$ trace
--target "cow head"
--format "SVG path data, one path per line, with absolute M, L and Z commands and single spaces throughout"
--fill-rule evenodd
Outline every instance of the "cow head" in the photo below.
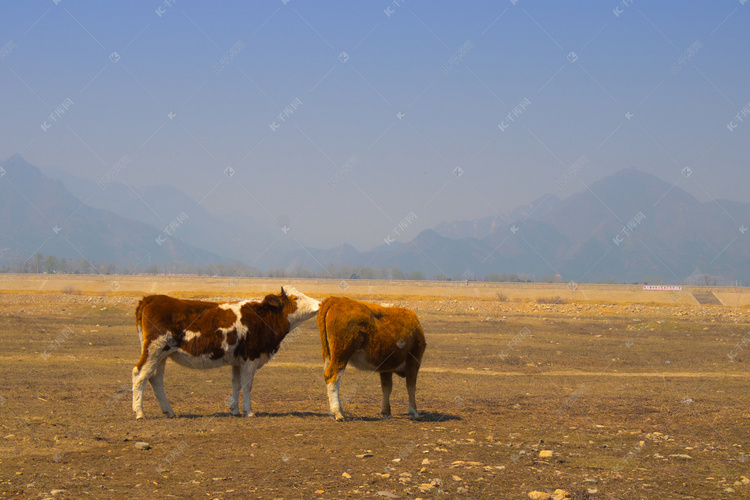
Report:
M 282 286 L 280 295 L 270 295 L 265 298 L 272 305 L 282 308 L 290 325 L 289 329 L 292 330 L 306 320 L 311 318 L 317 314 L 320 306 L 320 302 L 299 292 L 295 289 L 290 287 L 286 290 Z

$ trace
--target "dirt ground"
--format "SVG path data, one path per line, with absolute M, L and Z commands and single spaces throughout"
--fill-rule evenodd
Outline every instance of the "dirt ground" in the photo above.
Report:
M 231 417 L 228 408 L 230 368 L 196 372 L 168 362 L 165 389 L 178 418 L 164 418 L 149 388 L 143 400 L 147 419 L 136 422 L 131 409 L 131 371 L 140 354 L 133 313 L 140 295 L 112 288 L 111 293 L 92 294 L 73 287 L 56 293 L 0 289 L 0 496 L 27 498 L 253 498 L 284 499 L 393 498 L 529 498 L 529 493 L 566 490 L 572 498 L 612 499 L 649 498 L 750 498 L 750 370 L 750 306 L 619 303 L 551 298 L 516 299 L 503 296 L 462 298 L 403 294 L 396 286 L 385 286 L 361 298 L 415 309 L 426 331 L 427 345 L 416 396 L 422 420 L 409 421 L 404 380 L 395 378 L 391 402 L 395 418 L 381 421 L 379 376 L 349 368 L 341 383 L 342 401 L 349 420 L 338 424 L 328 415 L 319 338 L 314 319 L 290 334 L 281 352 L 257 374 L 252 392 L 254 418 Z M 327 293 L 310 293 L 317 298 L 348 293 L 336 285 Z M 214 299 L 237 299 L 218 289 L 209 295 Z M 294 286 L 306 293 L 304 282 Z

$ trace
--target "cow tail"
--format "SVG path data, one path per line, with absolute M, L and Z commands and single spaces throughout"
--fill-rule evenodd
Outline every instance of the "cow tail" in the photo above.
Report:
M 144 338 L 143 339 L 142 320 L 142 311 L 145 304 L 145 300 L 141 299 L 138 304 L 135 312 L 136 324 L 137 332 L 139 337 L 140 345 L 143 346 L 143 342 Z
M 323 360 L 330 359 L 330 348 L 328 340 L 327 323 L 326 321 L 329 308 L 329 302 L 326 298 L 321 305 L 317 318 L 318 326 L 321 339 L 321 343 Z

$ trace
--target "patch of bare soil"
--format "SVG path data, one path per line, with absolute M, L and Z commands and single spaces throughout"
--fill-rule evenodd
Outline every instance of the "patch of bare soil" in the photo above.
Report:
M 385 296 L 380 290 L 374 300 L 413 308 L 421 318 L 428 342 L 416 394 L 422 420 L 408 420 L 405 383 L 396 377 L 391 401 L 395 418 L 381 421 L 379 377 L 349 368 L 340 385 L 347 422 L 337 423 L 328 415 L 318 334 L 314 320 L 304 324 L 285 348 L 257 374 L 252 392 L 254 419 L 229 415 L 230 370 L 192 371 L 168 362 L 165 389 L 178 418 L 164 418 L 149 388 L 145 397 L 146 420 L 135 421 L 131 408 L 130 372 L 140 353 L 132 315 L 138 296 L 17 293 L 0 296 L 0 496 L 13 498 L 349 498 L 529 498 L 529 492 L 552 495 L 560 488 L 572 498 L 750 498 L 748 355 L 750 332 L 747 308 L 452 299 Z

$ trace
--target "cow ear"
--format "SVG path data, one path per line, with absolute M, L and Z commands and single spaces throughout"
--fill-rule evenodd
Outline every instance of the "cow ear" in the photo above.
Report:
M 286 293 L 282 285 L 281 290 L 281 295 L 282 297 L 286 296 Z

